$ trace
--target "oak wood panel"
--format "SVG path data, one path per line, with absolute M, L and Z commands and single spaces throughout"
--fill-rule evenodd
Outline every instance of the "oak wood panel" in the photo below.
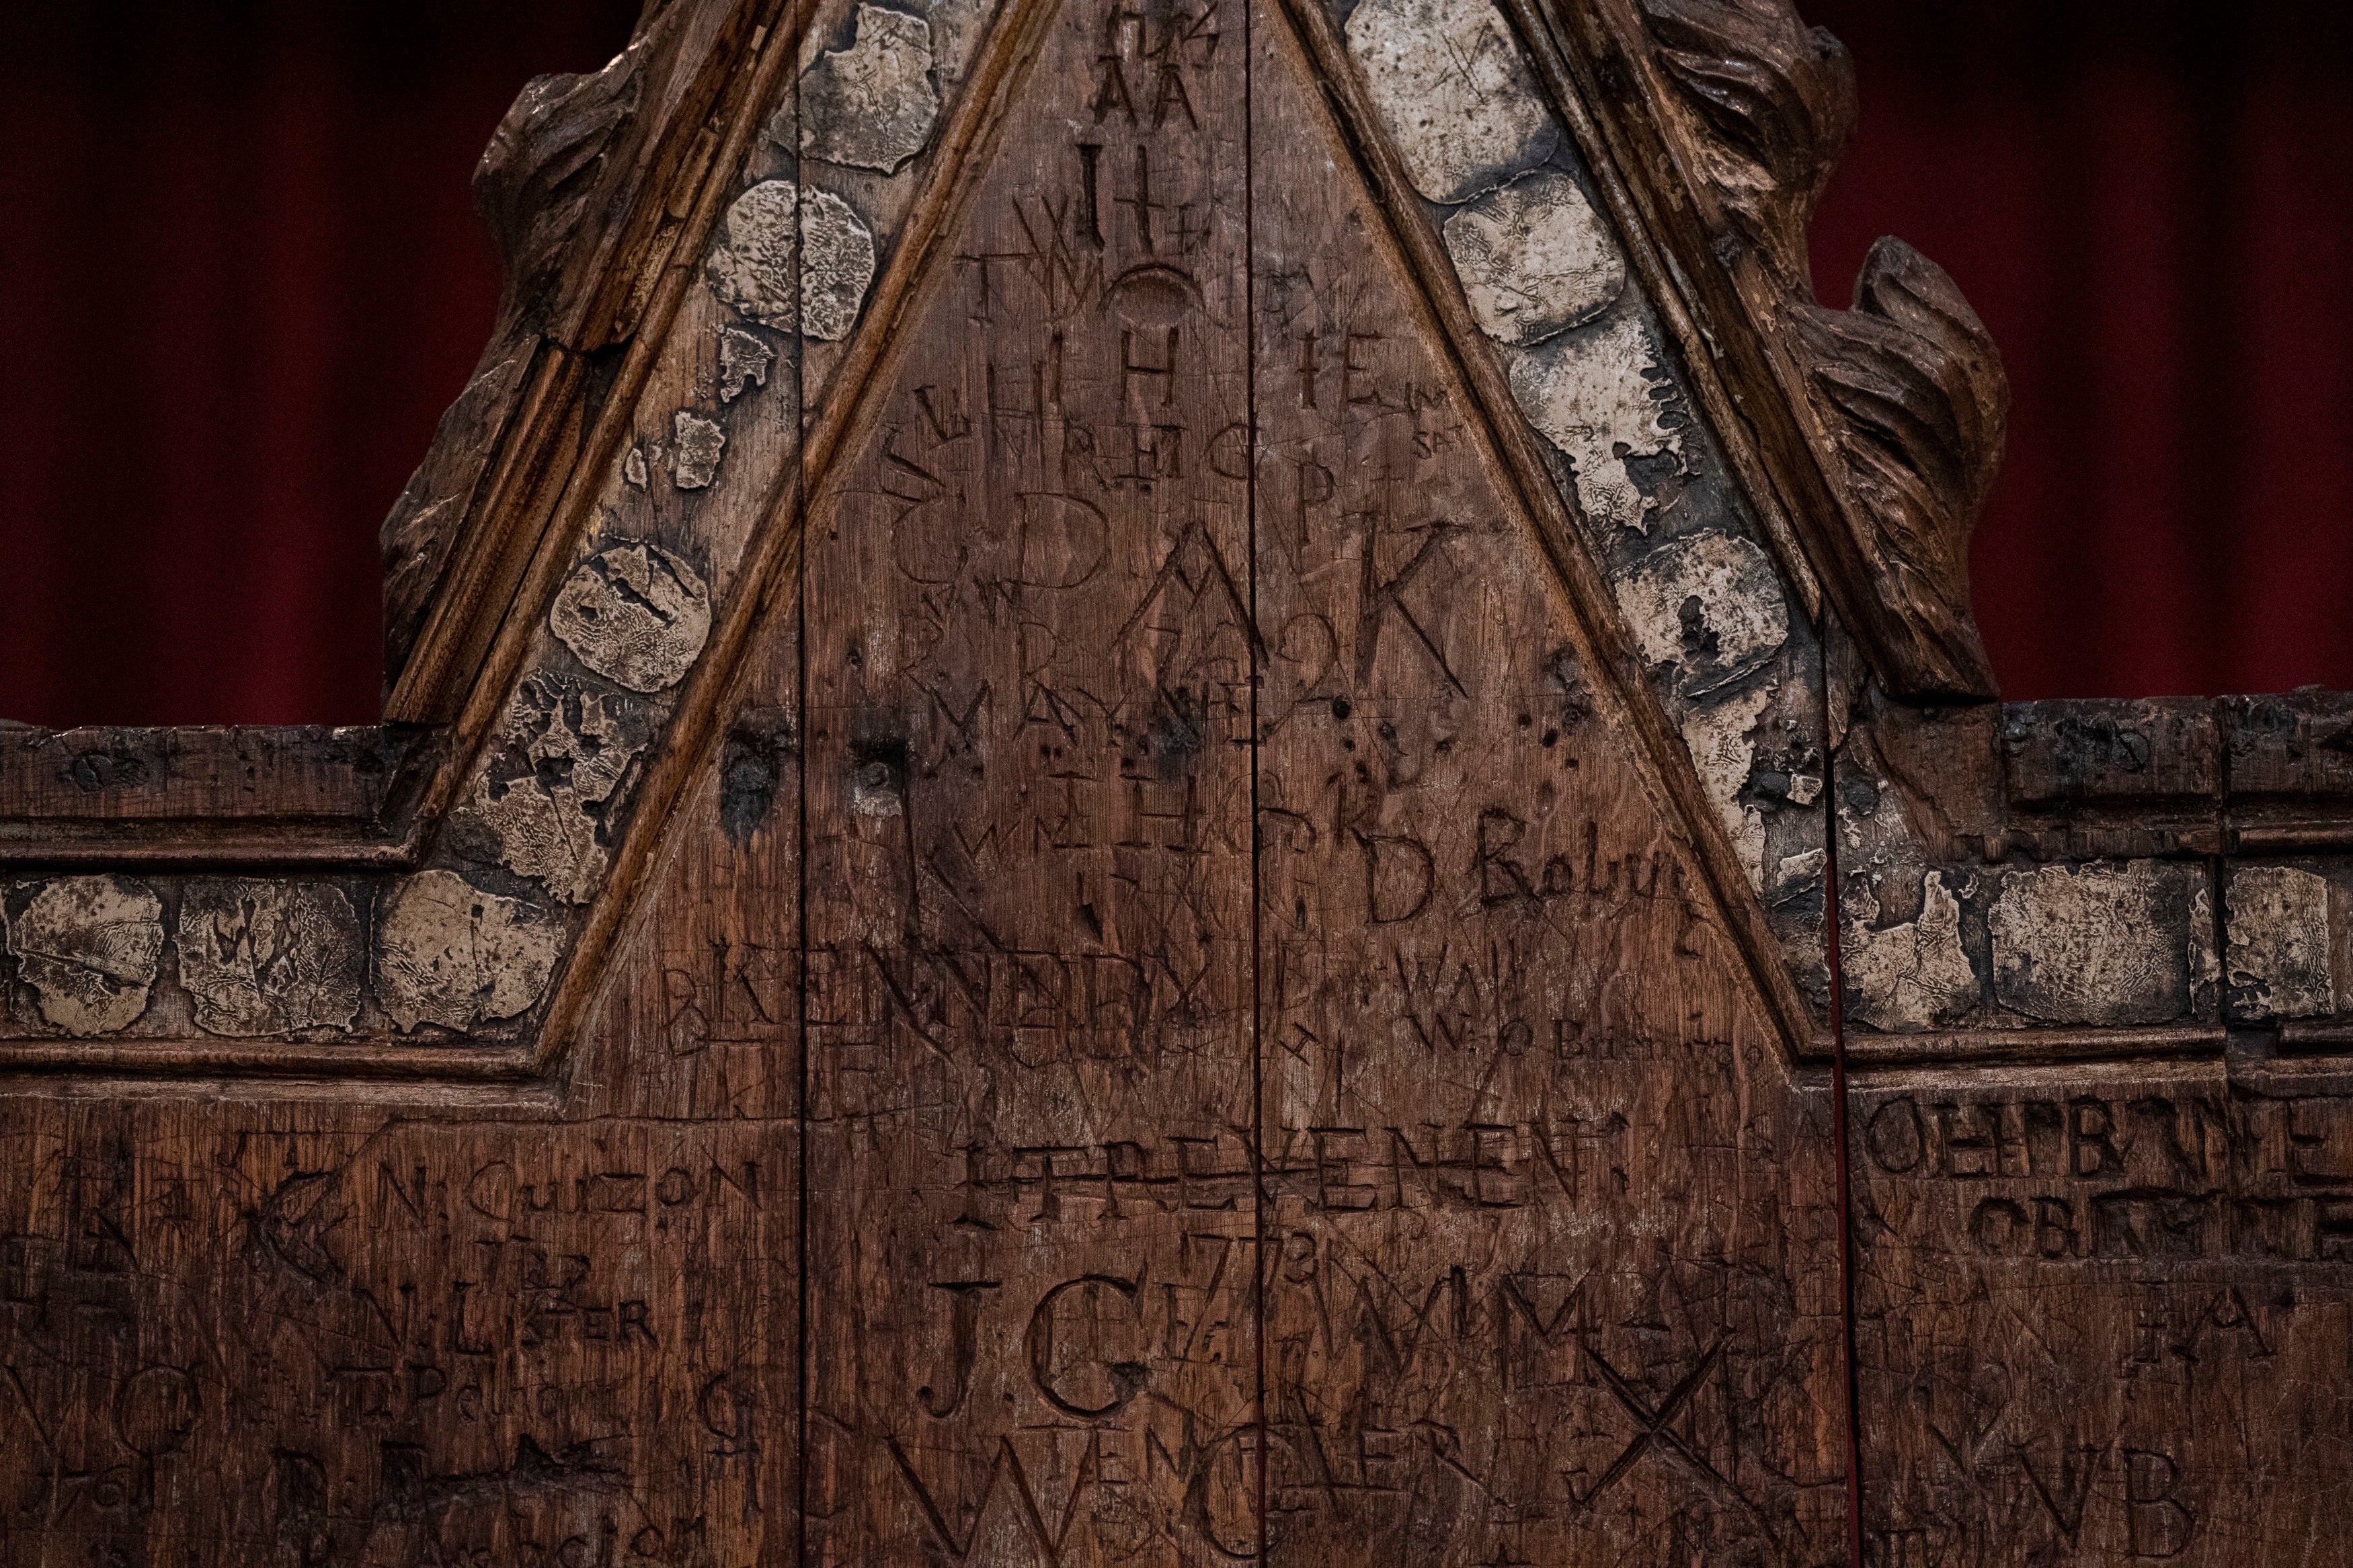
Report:
M 1279 1564 L 1809 1561 L 1836 1548 L 1843 1518 L 1842 1383 L 1827 1097 L 1794 1085 L 1697 873 L 1630 760 L 1629 731 L 1527 518 L 1499 481 L 1497 457 L 1375 205 L 1317 170 L 1349 157 L 1278 5 L 1255 14 L 1254 142 L 1287 152 L 1254 169 L 1261 461 L 1254 594 L 1269 646 L 1259 784 L 1269 1560 Z
M 1051 12 L 1038 58 L 1011 97 L 982 185 L 913 300 L 844 460 L 813 497 L 805 560 L 808 923 L 808 1561 L 1186 1563 L 1255 1553 L 1250 736 L 1244 50 L 1230 6 L 1072 0 Z
M 1863 1391 L 1865 1517 L 1873 1561 L 1893 1564 L 2024 1563 L 2341 1563 L 2353 1559 L 2345 1522 L 2348 1256 L 2353 1256 L 2353 1137 L 2342 1073 L 2279 1064 L 2209 1062 L 2091 1070 L 1892 1074 L 1859 1086 L 1853 1123 L 1860 1257 L 1858 1348 Z

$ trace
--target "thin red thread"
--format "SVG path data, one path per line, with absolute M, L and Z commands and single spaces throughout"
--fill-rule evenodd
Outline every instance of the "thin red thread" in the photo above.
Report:
M 1864 1568 L 1862 1499 L 1859 1373 L 1857 1366 L 1846 1039 L 1844 1028 L 1837 842 L 1837 796 L 1835 759 L 1831 751 L 1827 658 L 1822 662 L 1821 731 L 1825 759 L 1825 909 L 1830 1021 L 1833 1046 L 1832 1083 L 1840 1262 L 1841 1316 L 1846 1411 L 1846 1471 L 1848 1556 L 1851 1568 Z

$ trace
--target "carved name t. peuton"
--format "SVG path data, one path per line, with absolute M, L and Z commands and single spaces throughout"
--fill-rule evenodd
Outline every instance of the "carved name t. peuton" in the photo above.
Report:
M 207 1568 L 1293 1565 L 2353 1563 L 2343 1397 L 2353 1252 L 2353 698 L 1999 707 L 1967 616 L 1966 532 L 1999 468 L 2000 365 L 1951 279 L 1894 241 L 1875 249 L 1851 311 L 1820 309 L 1803 283 L 1804 220 L 1854 117 L 1845 54 L 1778 0 L 670 1 L 605 72 L 533 85 L 501 130 L 478 185 L 512 263 L 498 338 L 386 528 L 393 720 L 372 730 L 0 731 L 0 1560 Z

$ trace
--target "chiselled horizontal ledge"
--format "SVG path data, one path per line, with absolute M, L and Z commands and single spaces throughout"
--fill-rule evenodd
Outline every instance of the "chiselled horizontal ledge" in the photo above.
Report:
M 374 822 L 380 815 L 396 774 L 419 738 L 417 731 L 396 727 L 253 726 L 86 727 L 62 731 L 0 723 L 0 820 L 120 822 L 192 821 L 227 817 Z
M 0 734 L 0 864 L 11 867 L 325 868 L 398 870 L 417 864 L 420 847 L 416 798 L 447 758 L 446 734 L 427 727 L 92 727 L 64 731 L 7 724 Z
M 2040 1066 L 2220 1056 L 2226 1046 L 2227 1032 L 2222 1026 L 2200 1025 L 2147 1028 L 1981 1030 L 1916 1036 L 1869 1036 L 1850 1038 L 1847 1053 L 1850 1067 L 1858 1069 L 1943 1066 L 2012 1065 Z
M 0 1074 L 54 1072 L 177 1077 L 227 1074 L 278 1079 L 425 1080 L 467 1083 L 526 1081 L 535 1076 L 528 1047 L 421 1046 L 383 1040 L 324 1046 L 299 1042 L 181 1040 L 147 1041 L 21 1040 L 0 1042 Z
M 1860 718 L 1897 786 L 1926 806 L 1942 832 L 1924 847 L 1942 862 L 2169 858 L 2338 850 L 2353 845 L 2353 694 L 2308 690 L 2282 696 L 2051 701 L 1926 710 L 1876 699 Z
M 390 1121 L 463 1112 L 470 1120 L 495 1119 L 518 1124 L 560 1121 L 565 1104 L 564 1085 L 544 1079 L 463 1080 L 375 1078 L 364 1093 L 355 1093 L 352 1079 L 269 1076 L 52 1073 L 27 1070 L 0 1073 L 0 1100 L 79 1101 L 111 1105 L 135 1101 L 281 1107 L 299 1104 L 311 1108 L 315 1120 L 334 1114 L 363 1133 L 378 1131 Z
M 2353 849 L 2353 810 L 2343 817 L 2320 818 L 2303 812 L 2292 820 L 2265 822 L 2235 821 L 2226 826 L 2221 849 L 2225 854 L 2270 856 L 2317 853 L 2341 853 Z
M 421 863 L 423 847 L 413 831 L 393 836 L 371 822 L 322 826 L 315 822 L 250 818 L 198 822 L 64 824 L 0 820 L 0 866 L 16 872 L 46 868 L 210 870 L 310 868 L 373 871 L 407 870 Z
M 2312 1021 L 2290 1020 L 2278 1026 L 2278 1042 L 2282 1049 L 2304 1054 L 2339 1050 L 2353 1047 L 2353 1022 L 2341 1018 Z

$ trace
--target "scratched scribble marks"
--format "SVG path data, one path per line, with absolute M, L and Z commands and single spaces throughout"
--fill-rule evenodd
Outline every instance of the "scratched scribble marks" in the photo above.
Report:
M 94 1106 L 58 1111 L 44 1132 L 0 1140 L 0 1391 L 12 1439 L 0 1449 L 0 1521 L 13 1563 L 726 1563 L 765 1561 L 790 1536 L 781 1495 L 790 1455 L 764 1453 L 754 1422 L 784 1426 L 777 1346 L 792 1343 L 789 1296 L 768 1291 L 767 1261 L 792 1249 L 789 1143 L 733 1128 L 606 1122 L 592 1139 L 562 1127 L 392 1124 L 376 1137 L 301 1131 L 300 1117 Z
M 2341 1380 L 2309 1369 L 2342 1367 L 2350 1352 L 2346 1263 L 2353 1258 L 2353 1112 L 2337 1079 L 2239 1085 L 2215 1062 L 2125 1069 L 1993 1088 L 1961 1075 L 1859 1094 L 1854 1114 L 1857 1199 L 1872 1245 L 1857 1302 L 1865 1435 L 1878 1469 L 1865 1514 L 1875 1555 L 1887 1562 L 2029 1561 L 2345 1563 L 2352 1551 L 2340 1530 L 2348 1394 Z
M 1630 765 L 1632 742 L 1591 684 L 1591 658 L 1525 518 L 1492 479 L 1477 412 L 1418 315 L 1376 206 L 1322 171 L 1347 167 L 1278 11 L 1266 10 L 1255 80 L 1257 145 L 1294 150 L 1256 168 L 1261 433 L 1256 595 L 1268 650 L 1261 770 L 1261 996 L 1265 1040 L 1267 1507 L 1271 1554 L 1282 1565 L 1827 1561 L 1841 1519 L 1833 1228 L 1801 1119 L 1758 1019 L 1725 984 L 1735 962 L 1695 874 L 1672 847 Z
M 811 1318 L 811 1552 L 826 1563 L 1192 1563 L 1255 1552 L 1250 752 L 1252 663 L 1261 656 L 1250 613 L 1242 17 L 1228 0 L 1148 6 L 1071 0 L 1014 92 L 994 159 L 908 323 L 901 366 L 871 389 L 857 449 L 813 499 L 807 573 Z

